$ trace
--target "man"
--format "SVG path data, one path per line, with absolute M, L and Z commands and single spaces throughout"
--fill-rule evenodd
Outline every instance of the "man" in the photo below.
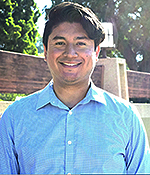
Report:
M 141 120 L 129 104 L 125 101 L 96 87 L 91 80 L 91 75 L 95 66 L 99 54 L 100 48 L 99 44 L 104 40 L 104 33 L 99 21 L 92 11 L 77 4 L 68 2 L 60 4 L 52 9 L 49 15 L 49 19 L 46 24 L 43 38 L 45 58 L 51 72 L 53 79 L 46 88 L 29 96 L 17 101 L 6 110 L 0 122 L 1 133 L 0 136 L 0 172 L 3 174 L 71 174 L 118 173 L 125 174 L 148 173 L 148 156 L 149 150 L 144 128 Z

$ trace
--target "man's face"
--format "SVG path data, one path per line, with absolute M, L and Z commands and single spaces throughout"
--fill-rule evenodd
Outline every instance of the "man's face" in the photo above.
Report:
M 86 32 L 83 28 L 81 24 L 77 23 L 71 23 L 65 22 L 60 24 L 60 25 L 53 29 L 52 33 L 49 36 L 47 50 L 47 52 L 45 48 L 45 53 L 48 65 L 52 75 L 55 85 L 59 83 L 60 84 L 74 85 L 75 83 L 82 84 L 89 81 L 90 76 L 92 71 L 95 66 L 96 60 L 96 53 L 94 50 L 94 40 L 89 39 Z

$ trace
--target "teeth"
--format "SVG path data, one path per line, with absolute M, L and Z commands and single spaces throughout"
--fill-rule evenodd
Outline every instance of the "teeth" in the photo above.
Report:
M 75 66 L 79 64 L 74 64 L 66 63 L 62 63 L 65 65 L 70 66 Z

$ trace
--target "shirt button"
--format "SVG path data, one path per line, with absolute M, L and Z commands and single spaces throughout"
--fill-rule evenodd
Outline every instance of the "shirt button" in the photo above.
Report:
M 73 143 L 70 141 L 68 141 L 68 144 L 71 145 Z
M 72 115 L 72 111 L 70 109 L 69 114 Z

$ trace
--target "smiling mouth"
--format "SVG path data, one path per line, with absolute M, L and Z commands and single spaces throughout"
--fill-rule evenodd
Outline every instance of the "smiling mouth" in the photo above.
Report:
M 71 67 L 77 66 L 81 64 L 81 62 L 79 63 L 72 63 L 60 62 L 60 64 Z

